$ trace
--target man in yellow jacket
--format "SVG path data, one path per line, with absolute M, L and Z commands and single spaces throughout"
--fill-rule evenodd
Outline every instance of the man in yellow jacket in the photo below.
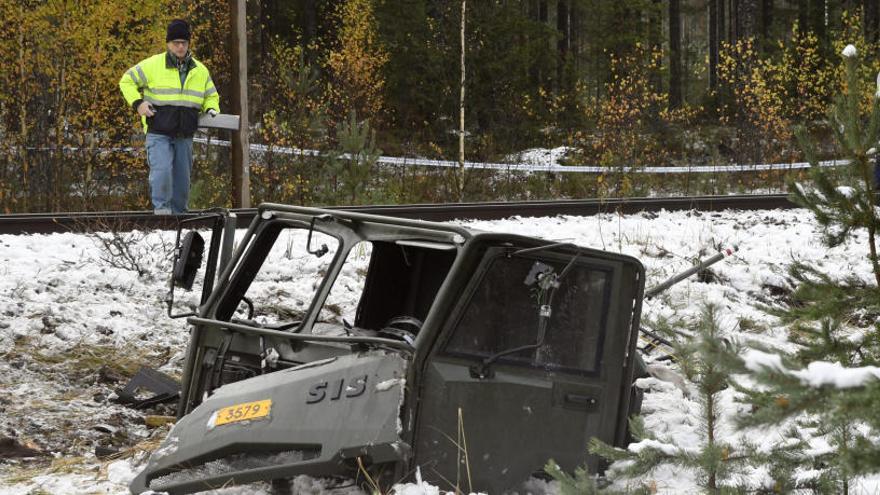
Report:
M 175 19 L 168 25 L 166 37 L 167 51 L 148 58 L 135 65 L 122 76 L 119 85 L 125 100 L 141 117 L 146 135 L 146 147 L 148 163 L 150 168 L 149 178 L 153 208 L 155 214 L 177 214 L 186 212 L 188 207 L 192 161 L 193 136 L 198 127 L 199 113 L 209 113 L 213 118 L 219 111 L 219 96 L 207 68 L 193 57 L 190 51 L 191 30 L 186 21 Z

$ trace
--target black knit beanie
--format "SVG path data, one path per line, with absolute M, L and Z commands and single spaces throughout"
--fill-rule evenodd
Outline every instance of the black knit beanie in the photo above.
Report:
M 190 26 L 185 20 L 175 19 L 170 22 L 167 28 L 166 41 L 167 42 L 174 40 L 185 40 L 189 41 L 191 38 Z

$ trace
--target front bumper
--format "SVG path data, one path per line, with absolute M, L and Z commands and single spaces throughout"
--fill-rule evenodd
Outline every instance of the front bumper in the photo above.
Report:
M 134 495 L 151 490 L 178 495 L 245 483 L 304 475 L 321 476 L 354 474 L 358 456 L 367 463 L 381 464 L 406 461 L 411 449 L 400 440 L 399 417 L 405 394 L 404 376 L 407 362 L 397 354 L 374 353 L 366 355 L 349 355 L 329 360 L 321 364 L 288 369 L 223 386 L 212 396 L 177 423 L 159 449 L 153 453 L 146 467 L 133 481 L 130 488 Z M 272 401 L 270 415 L 255 420 L 236 422 L 215 426 L 218 411 L 229 406 L 268 399 Z

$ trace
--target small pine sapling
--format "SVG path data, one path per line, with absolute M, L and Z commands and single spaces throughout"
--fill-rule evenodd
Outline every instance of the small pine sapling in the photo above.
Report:
M 356 114 L 353 110 L 348 119 L 340 126 L 337 136 L 339 143 L 338 150 L 330 155 L 328 162 L 328 168 L 349 204 L 354 204 L 370 199 L 364 197 L 369 192 L 370 177 L 382 152 L 376 146 L 375 130 L 371 129 L 369 121 L 358 122 Z
M 651 435 L 645 428 L 642 420 L 638 417 L 631 420 L 630 431 L 636 442 L 623 449 L 611 446 L 595 438 L 590 443 L 590 452 L 611 461 L 624 461 L 612 466 L 608 473 L 611 478 L 628 479 L 636 477 L 643 477 L 663 465 L 670 465 L 696 473 L 700 486 L 713 493 L 735 492 L 740 489 L 736 482 L 736 474 L 749 463 L 754 449 L 748 444 L 732 442 L 721 424 L 720 402 L 722 393 L 730 386 L 730 375 L 725 363 L 718 358 L 731 350 L 726 349 L 730 344 L 723 339 L 717 306 L 706 304 L 703 309 L 700 319 L 689 328 L 692 338 L 687 340 L 681 339 L 675 343 L 675 355 L 681 371 L 690 383 L 690 388 L 699 406 L 694 412 L 701 427 L 702 437 L 699 445 L 680 446 L 672 438 L 658 438 Z
M 559 483 L 559 493 L 562 495 L 595 495 L 600 493 L 596 478 L 588 472 L 585 468 L 581 467 L 576 469 L 573 476 L 567 473 L 551 458 L 544 467 L 544 471 L 551 477 Z

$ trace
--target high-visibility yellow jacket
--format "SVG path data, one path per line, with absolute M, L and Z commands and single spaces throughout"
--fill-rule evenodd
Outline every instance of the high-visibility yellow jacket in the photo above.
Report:
M 193 58 L 189 58 L 186 79 L 182 84 L 175 57 L 169 53 L 165 52 L 150 57 L 140 62 L 126 72 L 120 80 L 119 85 L 126 102 L 135 109 L 143 101 L 151 102 L 156 112 L 153 117 L 141 117 L 145 132 L 149 132 L 174 136 L 192 136 L 198 128 L 198 115 L 212 109 L 219 112 L 219 96 L 207 68 L 200 62 Z

